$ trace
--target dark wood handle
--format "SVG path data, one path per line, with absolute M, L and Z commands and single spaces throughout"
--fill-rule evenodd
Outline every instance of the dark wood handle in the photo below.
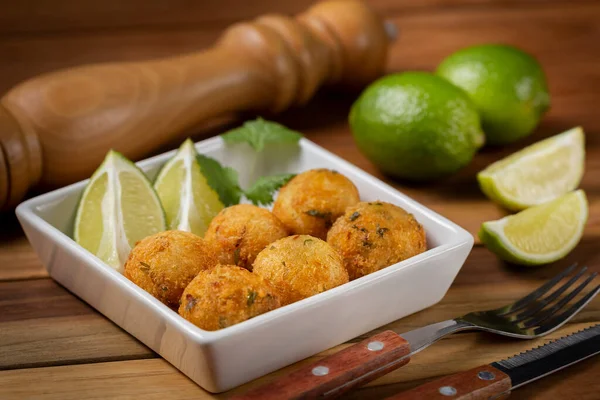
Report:
M 445 400 L 485 400 L 511 390 L 511 382 L 510 377 L 503 372 L 489 365 L 485 365 L 465 372 L 448 376 L 417 387 L 411 390 L 403 392 L 388 398 L 386 400 L 414 400 L 418 399 Z
M 410 354 L 410 349 L 407 341 L 392 331 L 385 331 L 360 342 L 315 363 L 302 368 L 245 394 L 234 398 L 238 400 L 267 399 L 300 399 L 327 398 L 338 396 L 350 389 L 364 384 L 408 363 L 411 358 L 400 359 Z

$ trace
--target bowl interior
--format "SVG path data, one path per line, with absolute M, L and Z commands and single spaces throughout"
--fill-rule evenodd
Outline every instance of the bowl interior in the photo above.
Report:
M 240 185 L 245 188 L 261 176 L 284 173 L 296 173 L 315 168 L 327 168 L 337 170 L 352 180 L 360 192 L 361 200 L 368 201 L 380 200 L 396 204 L 414 215 L 417 220 L 423 225 L 427 233 L 428 250 L 447 244 L 451 245 L 463 241 L 467 233 L 456 225 L 344 160 L 328 152 L 306 139 L 302 139 L 300 146 L 267 145 L 261 152 L 255 152 L 247 144 L 223 145 L 221 137 L 215 137 L 198 143 L 196 147 L 199 152 L 216 159 L 224 165 L 234 168 L 239 174 Z M 86 180 L 32 199 L 28 201 L 34 214 L 64 234 L 72 238 L 72 228 L 78 202 L 87 181 Z M 173 151 L 136 163 L 152 181 L 164 163 L 174 155 Z

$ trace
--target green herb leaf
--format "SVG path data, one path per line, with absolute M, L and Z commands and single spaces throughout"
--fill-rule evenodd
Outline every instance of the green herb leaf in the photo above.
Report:
M 219 316 L 219 322 L 218 320 L 219 328 L 222 329 L 228 327 L 229 325 L 227 318 L 223 316 Z
M 248 292 L 247 301 L 247 306 L 249 307 L 253 305 L 258 294 L 257 293 L 257 292 L 249 290 Z
M 239 202 L 243 192 L 239 186 L 238 175 L 234 169 L 229 167 L 224 167 L 216 160 L 205 155 L 199 154 L 197 160 L 200 166 L 203 175 L 205 176 L 210 187 L 216 191 L 221 201 L 226 207 L 240 203 Z
M 275 122 L 268 121 L 258 118 L 255 120 L 246 122 L 240 127 L 231 130 L 221 135 L 222 139 L 227 143 L 248 143 L 255 151 L 259 152 L 263 150 L 266 144 L 291 143 L 297 143 L 303 135 Z
M 240 248 L 236 248 L 234 252 L 234 264 L 237 265 L 238 265 L 240 256 Z
M 188 294 L 186 296 L 186 301 L 185 310 L 189 312 L 190 311 L 191 311 L 198 301 L 198 299 L 194 298 L 192 295 Z
M 266 177 L 260 177 L 245 193 L 246 198 L 256 205 L 267 205 L 273 203 L 273 194 L 295 176 L 295 174 L 280 174 Z
M 385 232 L 389 231 L 389 228 L 381 227 L 380 228 L 378 224 L 377 227 L 376 231 L 379 236 L 382 237 L 384 236 Z
M 349 217 L 349 221 L 354 221 L 358 218 L 360 217 L 360 213 L 359 212 L 355 212 Z
M 140 269 L 147 274 L 151 268 L 152 267 L 148 264 L 144 262 L 140 261 L 141 266 Z
M 322 212 L 318 210 L 312 209 L 305 212 L 305 214 L 316 218 L 327 219 L 331 217 L 331 212 Z

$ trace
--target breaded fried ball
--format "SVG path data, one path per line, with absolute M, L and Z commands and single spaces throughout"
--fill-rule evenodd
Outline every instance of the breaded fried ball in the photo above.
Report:
M 273 212 L 284 224 L 292 234 L 307 234 L 325 240 L 328 231 L 337 218 L 343 214 L 346 208 L 359 202 L 359 193 L 354 184 L 342 174 L 328 169 L 315 169 L 301 173 L 288 182 L 280 191 L 273 207 Z
M 172 308 L 177 308 L 182 294 L 185 288 L 200 271 L 212 268 L 217 264 L 215 253 L 202 238 L 188 232 L 171 230 L 149 236 L 139 241 L 130 253 L 124 268 L 124 275 L 133 282 L 162 302 Z
M 343 265 L 340 255 L 329 245 L 324 241 L 308 235 L 293 235 L 279 240 L 266 247 L 257 257 L 254 264 L 254 273 L 264 277 L 276 287 L 281 296 L 282 304 L 286 305 L 325 291 L 348 282 L 348 274 Z
M 223 209 L 211 222 L 204 236 L 205 240 L 215 249 L 219 263 L 224 264 L 236 265 L 252 271 L 252 264 L 259 253 L 269 244 L 288 235 L 286 228 L 270 211 L 253 205 L 245 204 L 240 204 Z
M 280 299 L 273 286 L 263 278 L 243 268 L 232 265 L 225 266 L 217 265 L 214 269 L 202 271 L 192 280 L 183 293 L 178 313 L 183 317 L 202 329 L 212 331 L 228 327 L 280 307 Z
M 414 217 L 403 209 L 390 203 L 377 201 L 375 202 L 362 202 L 347 209 L 344 215 L 335 222 L 327 236 L 327 242 L 342 255 L 343 260 L 351 280 L 361 277 L 426 251 L 426 236 L 423 228 Z

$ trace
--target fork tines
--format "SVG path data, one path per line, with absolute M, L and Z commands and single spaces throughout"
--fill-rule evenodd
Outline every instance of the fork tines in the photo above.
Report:
M 576 268 L 578 264 L 573 264 L 558 274 L 536 290 L 504 309 L 497 315 L 506 318 L 513 324 L 517 325 L 522 329 L 533 330 L 536 335 L 547 333 L 563 325 L 582 308 L 590 302 L 592 298 L 600 292 L 600 284 L 585 294 L 583 292 L 599 273 L 587 273 L 587 267 L 583 266 L 564 283 L 558 286 L 561 281 L 569 276 Z M 569 304 L 574 298 L 580 294 L 584 295 L 573 304 Z

